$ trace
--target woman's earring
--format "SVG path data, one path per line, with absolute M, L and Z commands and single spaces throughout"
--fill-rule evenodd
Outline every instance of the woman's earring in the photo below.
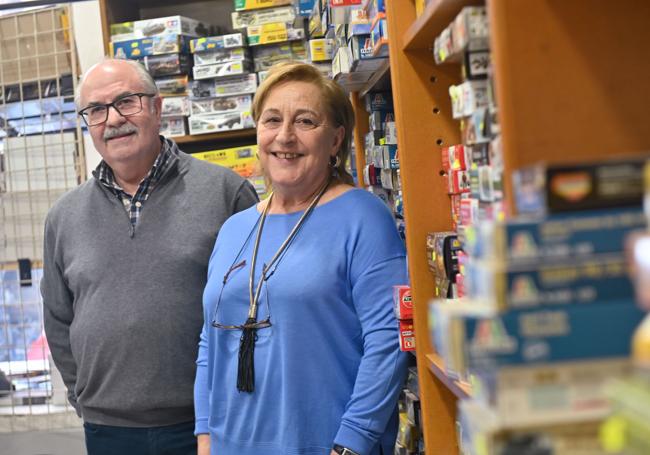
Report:
M 330 157 L 330 166 L 335 170 L 339 168 L 341 164 L 341 159 L 339 155 L 337 153 L 337 155 Z

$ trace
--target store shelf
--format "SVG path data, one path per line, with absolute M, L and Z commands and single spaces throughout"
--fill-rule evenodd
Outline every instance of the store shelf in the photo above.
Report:
M 173 138 L 176 143 L 180 144 L 199 143 L 223 140 L 252 139 L 250 140 L 256 140 L 256 131 L 253 127 L 248 129 L 222 132 L 197 135 L 187 135 Z
M 463 7 L 468 6 L 484 5 L 484 1 L 480 0 L 433 0 L 427 6 L 424 11 L 412 24 L 406 31 L 403 40 L 403 50 L 408 51 L 419 49 L 430 49 L 433 45 L 433 41 L 442 31 L 453 20 Z
M 380 68 L 376 71 L 363 88 L 360 92 L 360 96 L 363 97 L 370 91 L 385 91 L 391 89 L 390 68 L 390 63 L 387 57 L 383 62 Z
M 452 379 L 447 375 L 443 360 L 436 354 L 434 353 L 426 355 L 428 369 L 458 398 L 463 399 L 471 397 L 472 392 L 470 384 Z

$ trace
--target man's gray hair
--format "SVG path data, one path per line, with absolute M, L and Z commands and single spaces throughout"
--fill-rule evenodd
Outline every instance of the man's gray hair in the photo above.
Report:
M 75 96 L 75 105 L 78 110 L 82 108 L 80 104 L 81 101 L 80 96 L 82 87 L 89 73 L 95 69 L 98 66 L 111 61 L 119 61 L 124 62 L 132 67 L 136 72 L 143 85 L 144 92 L 151 94 L 159 94 L 158 87 L 157 87 L 153 78 L 143 65 L 137 61 L 133 60 L 107 58 L 100 62 L 94 65 L 85 72 L 80 79 Z

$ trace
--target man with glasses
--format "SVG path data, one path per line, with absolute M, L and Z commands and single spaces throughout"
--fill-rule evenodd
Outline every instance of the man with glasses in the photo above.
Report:
M 90 179 L 61 198 L 49 212 L 45 228 L 44 273 L 41 287 L 43 296 L 45 328 L 52 355 L 68 389 L 69 400 L 83 420 L 89 455 L 118 454 L 156 454 L 183 455 L 195 453 L 193 390 L 198 339 L 202 324 L 202 293 L 206 281 L 208 260 L 219 228 L 229 216 L 258 202 L 253 186 L 229 170 L 194 159 L 180 151 L 174 142 L 159 135 L 162 102 L 153 79 L 139 63 L 125 60 L 107 60 L 92 67 L 82 78 L 75 102 L 102 160 Z

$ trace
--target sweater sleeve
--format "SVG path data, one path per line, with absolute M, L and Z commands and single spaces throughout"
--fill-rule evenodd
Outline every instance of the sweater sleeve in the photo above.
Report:
M 259 202 L 259 198 L 254 188 L 248 180 L 244 180 L 238 189 L 233 200 L 232 213 L 233 214 L 244 210 Z
M 49 347 L 56 366 L 60 372 L 65 385 L 68 391 L 68 399 L 79 415 L 75 392 L 77 366 L 72 354 L 70 343 L 70 327 L 74 318 L 73 305 L 73 296 L 64 279 L 60 264 L 56 255 L 56 230 L 49 216 L 45 225 L 43 260 L 43 277 L 41 281 L 41 291 L 43 302 L 44 327 Z
M 387 219 L 380 220 L 375 231 L 362 233 L 362 246 L 355 254 L 355 258 L 361 265 L 361 272 L 352 274 L 352 299 L 361 324 L 363 343 L 363 352 L 353 391 L 334 442 L 364 455 L 369 453 L 382 436 L 391 417 L 395 411 L 398 397 L 407 369 L 407 354 L 399 351 L 398 324 L 392 309 L 392 286 L 407 283 L 405 258 L 402 245 L 390 216 L 386 213 Z
M 195 435 L 204 434 L 209 433 L 208 422 L 210 409 L 208 375 L 208 330 L 209 318 L 204 316 L 204 323 L 200 336 L 197 361 L 197 366 L 194 390 L 195 422 Z

